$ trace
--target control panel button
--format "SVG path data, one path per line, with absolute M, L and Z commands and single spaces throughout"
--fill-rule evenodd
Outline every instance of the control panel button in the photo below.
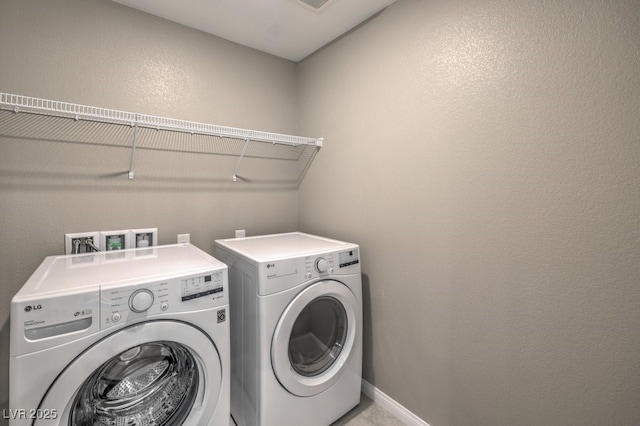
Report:
M 315 263 L 315 267 L 316 269 L 319 273 L 323 273 L 327 271 L 328 263 L 326 259 L 322 258 L 318 258 Z
M 130 308 L 133 312 L 140 313 L 147 311 L 153 304 L 154 299 L 154 295 L 150 290 L 146 289 L 142 289 L 134 292 L 131 296 L 129 300 L 129 304 Z
M 114 313 L 111 318 L 112 320 L 112 322 L 116 322 L 120 321 L 121 317 L 121 314 L 119 313 Z
M 162 311 L 164 311 L 168 310 L 169 306 L 169 304 L 165 302 L 163 303 L 162 303 L 160 308 L 161 308 Z

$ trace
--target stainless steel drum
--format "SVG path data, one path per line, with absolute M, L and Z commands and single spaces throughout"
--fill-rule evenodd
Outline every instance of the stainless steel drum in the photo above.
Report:
M 69 426 L 152 426 L 181 425 L 189 413 L 195 401 L 198 388 L 198 365 L 189 350 L 183 346 L 174 342 L 158 341 L 133 347 L 112 358 L 97 369 L 82 385 L 73 402 L 69 419 Z

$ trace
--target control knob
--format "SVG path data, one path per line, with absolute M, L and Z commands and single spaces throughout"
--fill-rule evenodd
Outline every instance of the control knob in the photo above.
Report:
M 141 289 L 136 291 L 130 296 L 129 303 L 130 308 L 133 312 L 140 313 L 147 311 L 153 304 L 154 299 L 154 295 L 150 290 L 146 289 Z
M 318 258 L 315 263 L 315 267 L 316 269 L 319 273 L 323 273 L 327 271 L 328 263 L 326 259 L 322 258 Z

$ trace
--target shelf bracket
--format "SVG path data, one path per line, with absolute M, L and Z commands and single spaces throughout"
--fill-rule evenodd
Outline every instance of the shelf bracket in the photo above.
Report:
M 135 152 L 137 144 L 138 130 L 138 117 L 136 117 L 136 121 L 131 125 L 134 127 L 133 136 L 132 147 L 131 152 L 130 165 L 128 175 L 128 177 L 131 181 L 134 177 L 134 172 Z
M 239 168 L 240 163 L 242 160 L 245 154 L 247 148 L 250 141 L 250 139 L 246 138 L 245 141 L 241 154 L 236 164 L 232 178 L 232 181 L 235 182 L 237 181 L 237 172 Z

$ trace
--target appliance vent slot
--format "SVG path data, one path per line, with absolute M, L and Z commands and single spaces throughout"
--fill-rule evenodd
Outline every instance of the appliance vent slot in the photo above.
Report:
M 313 9 L 318 10 L 321 8 L 331 0 L 300 0 L 300 1 L 308 6 L 312 7 Z

